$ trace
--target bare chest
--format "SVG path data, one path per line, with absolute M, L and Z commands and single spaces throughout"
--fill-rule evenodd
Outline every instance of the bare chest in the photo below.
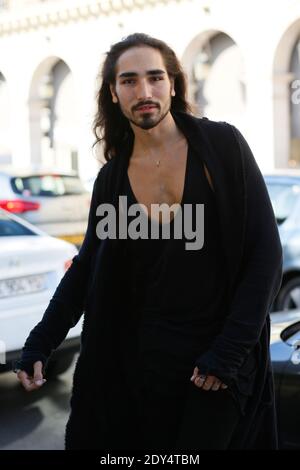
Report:
M 167 203 L 169 206 L 176 203 L 181 203 L 184 190 L 187 162 L 187 148 L 173 156 L 164 159 L 163 155 L 153 159 L 144 160 L 139 162 L 138 160 L 129 164 L 128 171 L 128 178 L 133 192 L 138 203 L 143 204 L 147 207 L 148 213 L 151 209 L 151 204 L 160 204 Z M 155 165 L 158 158 L 160 162 L 159 166 Z

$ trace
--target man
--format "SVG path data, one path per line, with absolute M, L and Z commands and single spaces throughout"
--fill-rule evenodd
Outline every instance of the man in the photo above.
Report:
M 174 52 L 163 42 L 142 34 L 133 34 L 113 46 L 108 53 L 102 69 L 102 84 L 97 97 L 98 108 L 94 124 L 96 143 L 103 143 L 106 163 L 99 172 L 94 185 L 87 232 L 82 247 L 58 287 L 40 323 L 34 328 L 26 342 L 18 368 L 18 378 L 28 391 L 41 387 L 47 359 L 84 312 L 81 352 L 76 366 L 71 404 L 72 409 L 66 432 L 66 449 L 175 449 L 179 450 L 273 448 L 277 446 L 272 375 L 269 354 L 269 310 L 280 286 L 281 278 L 282 252 L 274 215 L 263 179 L 246 141 L 234 126 L 193 117 L 187 102 L 184 75 Z M 191 222 L 201 242 L 187 249 L 186 243 L 192 233 L 187 227 Z M 124 195 L 131 205 L 124 223 L 124 207 L 119 197 Z M 149 229 L 160 232 L 156 239 L 144 236 Z M 164 205 L 164 211 L 152 213 L 152 204 Z M 141 208 L 138 223 L 133 218 L 135 205 Z M 174 231 L 165 240 L 161 234 L 166 228 Z M 173 218 L 165 221 L 168 207 L 172 207 Z M 139 223 L 142 237 L 136 235 Z

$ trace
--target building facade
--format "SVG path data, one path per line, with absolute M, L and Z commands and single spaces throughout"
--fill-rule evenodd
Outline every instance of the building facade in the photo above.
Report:
M 278 0 L 272 3 L 265 0 L 105 0 L 0 0 L 0 164 L 12 163 L 17 166 L 42 163 L 57 168 L 77 170 L 84 178 L 93 175 L 99 165 L 92 147 L 93 142 L 92 125 L 95 108 L 95 95 L 100 82 L 99 71 L 106 52 L 112 43 L 133 32 L 144 32 L 166 41 L 175 51 L 183 64 L 189 82 L 189 99 L 196 105 L 199 116 L 205 115 L 211 119 L 230 122 L 240 129 L 247 139 L 262 170 L 300 166 L 300 0 Z

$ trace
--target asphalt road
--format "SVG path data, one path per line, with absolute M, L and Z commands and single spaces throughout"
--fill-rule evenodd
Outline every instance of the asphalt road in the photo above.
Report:
M 59 378 L 45 383 L 41 389 L 30 393 L 26 392 L 18 381 L 14 373 L 10 373 L 0 374 L 0 450 L 60 450 L 64 448 L 64 432 L 69 413 L 69 404 L 75 361 L 65 374 L 62 374 Z

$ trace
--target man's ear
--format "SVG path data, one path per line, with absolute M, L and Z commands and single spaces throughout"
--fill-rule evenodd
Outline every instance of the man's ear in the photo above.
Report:
M 118 101 L 118 99 L 115 93 L 114 85 L 111 84 L 109 85 L 112 97 L 112 101 L 115 103 L 119 102 Z

